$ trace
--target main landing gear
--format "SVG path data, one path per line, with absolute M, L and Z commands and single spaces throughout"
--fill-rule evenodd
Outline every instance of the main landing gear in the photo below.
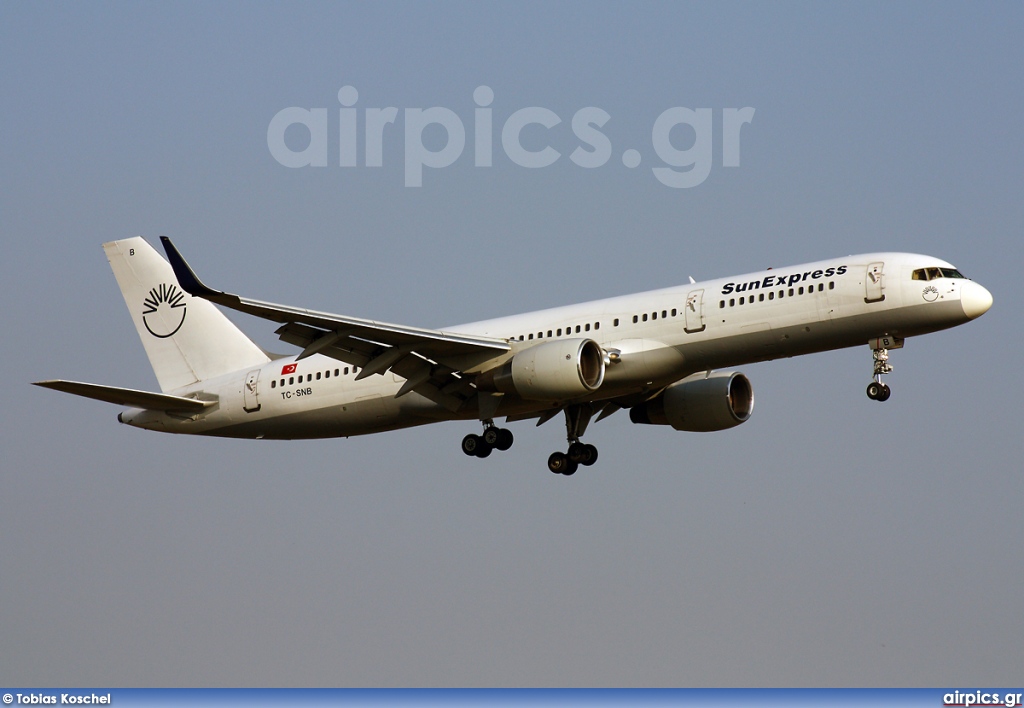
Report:
M 511 447 L 514 441 L 513 433 L 509 430 L 497 427 L 491 420 L 484 421 L 485 428 L 482 435 L 469 434 L 462 439 L 462 450 L 466 455 L 484 458 L 490 455 L 493 450 L 506 451 Z
M 551 472 L 568 476 L 574 475 L 580 465 L 589 466 L 594 464 L 598 457 L 598 452 L 596 447 L 590 444 L 585 444 L 577 441 L 570 444 L 566 453 L 556 451 L 548 457 L 548 467 Z
M 592 412 L 589 406 L 573 405 L 564 409 L 566 420 L 567 438 L 569 445 L 566 453 L 554 452 L 548 457 L 548 468 L 553 473 L 569 476 L 574 475 L 580 465 L 587 466 L 593 465 L 598 460 L 598 451 L 594 445 L 581 443 L 580 439 L 590 421 Z
M 548 459 L 548 468 L 552 473 L 568 476 L 574 475 L 580 465 L 587 466 L 593 465 L 598 460 L 598 450 L 594 445 L 582 443 L 580 439 L 589 423 L 594 411 L 588 404 L 567 406 L 563 411 L 565 415 L 568 446 L 567 452 L 553 452 Z M 469 434 L 462 439 L 462 450 L 466 455 L 482 458 L 488 457 L 493 450 L 505 451 L 511 447 L 514 439 L 511 431 L 495 426 L 492 420 L 485 420 L 483 435 Z
M 891 391 L 888 385 L 882 383 L 881 376 L 892 372 L 893 368 L 888 362 L 888 349 L 882 346 L 884 340 L 876 340 L 872 347 L 873 363 L 874 361 L 873 373 L 874 379 L 868 386 L 866 390 L 867 395 L 870 399 L 878 401 L 885 401 L 889 399 Z

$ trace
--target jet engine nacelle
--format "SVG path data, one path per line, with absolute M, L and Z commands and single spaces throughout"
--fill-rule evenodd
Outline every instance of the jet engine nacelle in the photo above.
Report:
M 667 387 L 659 396 L 630 409 L 630 418 L 633 423 L 663 425 L 667 424 L 680 431 L 704 432 L 728 429 L 748 420 L 752 412 L 754 401 L 752 387 L 747 377 L 738 372 L 717 372 L 709 375 L 703 372 L 688 377 Z
M 513 358 L 500 367 L 477 377 L 477 388 L 515 394 L 526 400 L 560 401 L 575 398 L 597 390 L 603 383 L 605 372 L 604 352 L 593 339 L 570 339 L 547 342 L 516 353 Z

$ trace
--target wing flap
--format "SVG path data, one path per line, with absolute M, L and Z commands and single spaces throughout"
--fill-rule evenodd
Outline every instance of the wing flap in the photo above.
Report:
M 35 381 L 33 385 L 119 405 L 150 410 L 197 413 L 215 405 L 217 401 L 208 401 L 131 389 L 80 382 L 61 380 Z

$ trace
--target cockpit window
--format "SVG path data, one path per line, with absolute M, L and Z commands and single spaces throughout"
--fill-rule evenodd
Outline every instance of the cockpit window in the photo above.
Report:
M 912 280 L 932 280 L 940 278 L 965 278 L 958 270 L 951 268 L 946 268 L 932 267 L 914 270 L 912 273 Z

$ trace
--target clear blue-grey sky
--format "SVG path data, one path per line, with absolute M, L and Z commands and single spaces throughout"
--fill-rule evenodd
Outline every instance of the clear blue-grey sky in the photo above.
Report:
M 201 686 L 662 685 L 1006 685 L 1019 683 L 1024 644 L 1021 319 L 1015 299 L 1021 271 L 1024 9 L 1020 3 L 667 3 L 642 5 L 540 2 L 508 4 L 1 4 L 0 14 L 0 280 L 5 301 L 0 356 L 6 372 L 0 436 L 0 684 Z M 868 347 L 745 367 L 758 397 L 752 421 L 733 431 L 699 435 L 633 425 L 621 413 L 590 428 L 601 462 L 569 479 L 547 473 L 545 457 L 565 443 L 562 424 L 515 423 L 516 447 L 483 461 L 464 457 L 458 440 L 476 424 L 452 423 L 364 438 L 284 443 L 170 437 L 117 425 L 117 407 L 33 388 L 29 381 L 58 377 L 155 390 L 156 382 L 100 247 L 102 241 L 169 234 L 208 282 L 252 297 L 412 325 L 438 326 L 873 249 L 923 252 L 948 260 L 993 291 L 995 307 L 976 323 L 914 341 L 893 354 L 892 400 L 881 406 L 863 395 L 871 371 Z M 656 179 L 652 129 L 659 115 L 675 107 L 712 110 L 711 171 L 696 187 L 670 188 Z M 424 168 L 422 187 L 405 187 L 407 109 L 445 107 L 465 125 L 465 149 L 448 168 Z M 327 109 L 327 166 L 288 168 L 275 159 L 267 141 L 272 118 L 285 108 Z M 516 110 L 548 108 L 562 123 L 523 129 L 523 148 L 558 150 L 555 164 L 535 170 L 517 165 L 502 148 L 502 128 Z M 590 170 L 573 163 L 575 112 L 602 108 L 611 159 Z M 339 167 L 339 89 L 357 89 L 359 167 Z M 491 88 L 492 167 L 475 167 L 475 90 Z M 384 134 L 381 167 L 365 167 L 365 110 L 398 108 Z M 738 166 L 727 166 L 722 127 L 726 108 L 755 109 L 742 131 Z M 237 318 L 260 345 L 286 353 L 267 322 Z M 679 151 L 710 137 L 682 124 L 670 132 Z M 422 132 L 425 149 L 442 149 L 446 131 L 435 124 Z M 304 149 L 305 129 L 292 125 L 282 138 L 293 153 Z

